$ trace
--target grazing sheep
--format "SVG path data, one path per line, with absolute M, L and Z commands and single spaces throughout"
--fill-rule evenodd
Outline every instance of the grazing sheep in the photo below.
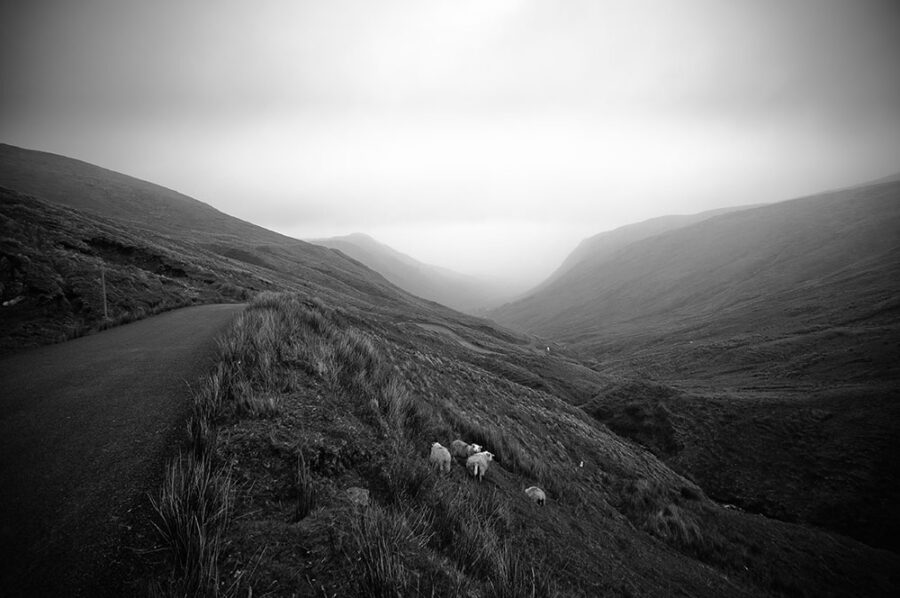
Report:
M 429 459 L 432 466 L 443 472 L 449 472 L 451 464 L 451 456 L 449 450 L 436 441 L 432 445 Z
M 544 491 L 538 487 L 532 486 L 524 490 L 525 492 L 532 501 L 536 502 L 539 506 L 543 506 L 546 500 L 546 496 Z
M 457 439 L 452 442 L 451 447 L 451 452 L 453 457 L 465 459 L 476 453 L 481 452 L 482 448 L 480 445 L 474 444 L 468 444 L 461 440 Z
M 492 453 L 485 451 L 474 454 L 468 457 L 466 463 L 467 472 L 479 481 L 481 481 L 490 464 L 494 457 Z

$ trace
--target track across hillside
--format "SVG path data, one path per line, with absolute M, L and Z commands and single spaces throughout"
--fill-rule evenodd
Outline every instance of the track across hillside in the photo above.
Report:
M 0 585 L 5 596 L 61 595 L 114 595 L 121 590 L 128 548 L 122 546 L 133 522 L 146 519 L 134 512 L 147 510 L 147 493 L 158 490 L 166 458 L 177 452 L 189 406 L 190 387 L 210 364 L 216 336 L 244 306 L 231 304 L 200 306 L 177 310 L 66 343 L 38 348 L 0 360 L 0 543 L 5 553 L 0 562 Z

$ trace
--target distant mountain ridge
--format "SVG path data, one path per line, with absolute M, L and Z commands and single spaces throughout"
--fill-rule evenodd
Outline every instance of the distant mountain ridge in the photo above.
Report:
M 705 220 L 726 213 L 755 207 L 755 205 L 722 208 L 689 215 L 675 215 L 663 216 L 624 226 L 586 238 L 568 255 L 560 266 L 544 281 L 523 296 L 527 296 L 549 286 L 577 265 L 584 261 L 599 262 L 609 258 L 617 251 L 632 243 Z
M 321 239 L 310 239 L 310 243 L 339 250 L 377 272 L 394 284 L 412 294 L 463 311 L 474 312 L 486 307 L 497 305 L 510 296 L 500 286 L 441 267 L 421 262 L 362 233 L 355 233 L 350 235 Z
M 489 315 L 505 325 L 566 343 L 600 359 L 619 359 L 675 377 L 686 368 L 750 369 L 764 360 L 756 343 L 779 343 L 778 350 L 788 355 L 784 376 L 798 368 L 806 374 L 854 360 L 856 375 L 898 376 L 900 370 L 889 362 L 897 350 L 879 351 L 874 345 L 895 337 L 900 316 L 900 183 L 889 177 L 886 181 L 727 213 L 620 245 L 608 253 L 601 242 L 582 244 L 553 278 L 524 299 L 493 310 Z M 827 359 L 817 353 L 815 332 L 850 325 L 864 325 L 871 334 L 872 345 L 840 338 L 834 347 L 868 346 L 862 362 L 829 350 Z

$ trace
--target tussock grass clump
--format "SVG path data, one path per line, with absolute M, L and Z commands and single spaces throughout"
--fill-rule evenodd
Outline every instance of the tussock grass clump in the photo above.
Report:
M 221 408 L 222 402 L 222 370 L 221 365 L 213 373 L 209 375 L 193 394 L 192 412 L 188 419 L 187 429 L 191 454 L 198 460 L 205 460 L 210 459 L 214 456 L 217 439 L 215 420 Z
M 620 481 L 614 488 L 618 501 L 617 507 L 634 525 L 647 531 L 677 548 L 687 552 L 702 556 L 707 556 L 716 551 L 721 538 L 716 534 L 707 535 L 697 522 L 696 515 L 688 508 L 684 507 L 685 501 L 696 502 L 692 498 L 683 498 L 680 491 L 668 490 L 659 484 L 647 479 Z
M 217 441 L 217 429 L 212 418 L 200 413 L 195 412 L 188 418 L 187 429 L 189 441 L 190 453 L 197 461 L 204 461 L 212 459 L 214 454 Z
M 425 460 L 398 450 L 395 457 L 389 461 L 383 472 L 386 492 L 386 499 L 389 504 L 398 505 L 406 504 L 417 499 L 427 490 L 431 488 L 434 482 L 433 472 Z
M 298 521 L 304 518 L 315 508 L 317 501 L 316 487 L 309 467 L 306 462 L 302 453 L 298 453 L 297 464 L 295 472 L 295 487 L 297 494 L 297 502 L 295 512 L 295 520 Z
M 495 598 L 552 598 L 558 595 L 558 591 L 546 566 L 542 563 L 536 566 L 527 564 L 519 553 L 513 550 L 509 546 L 505 546 L 496 554 L 496 567 L 490 580 L 488 596 Z
M 430 538 L 428 518 L 424 511 L 404 510 L 390 510 L 375 504 L 360 512 L 354 521 L 353 538 L 359 557 L 356 563 L 360 577 L 360 595 L 371 596 L 375 598 L 394 598 L 408 595 L 412 587 L 412 577 L 408 566 L 427 546 Z
M 495 573 L 502 548 L 511 524 L 511 515 L 507 504 L 496 490 L 485 492 L 470 485 L 451 487 L 447 482 L 435 487 L 427 500 L 432 512 L 435 548 L 447 551 L 462 571 L 486 579 Z
M 152 523 L 172 553 L 175 577 L 181 579 L 186 595 L 215 595 L 218 587 L 218 559 L 221 551 L 223 535 L 228 522 L 232 484 L 229 474 L 224 470 L 213 467 L 208 460 L 195 458 L 191 455 L 174 460 L 169 466 L 163 486 L 158 497 L 150 499 L 154 517 Z
M 232 399 L 230 406 L 233 413 L 236 417 L 246 417 L 254 419 L 262 419 L 272 417 L 279 414 L 281 410 L 279 395 L 255 391 L 248 380 L 240 379 L 233 383 L 232 387 L 233 391 Z
M 651 514 L 646 520 L 645 528 L 655 535 L 682 547 L 701 547 L 704 543 L 704 536 L 699 526 L 692 515 L 684 509 L 672 504 L 668 504 Z

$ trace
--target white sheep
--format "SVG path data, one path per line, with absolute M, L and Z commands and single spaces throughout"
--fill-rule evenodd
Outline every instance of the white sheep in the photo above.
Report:
M 494 455 L 491 452 L 483 451 L 474 454 L 468 457 L 466 463 L 467 472 L 479 481 L 481 481 L 489 466 L 489 463 L 494 459 Z
M 532 501 L 536 502 L 540 506 L 544 506 L 546 499 L 546 495 L 544 491 L 538 487 L 532 486 L 524 490 L 525 492 Z
M 449 472 L 451 464 L 451 456 L 449 450 L 438 442 L 434 442 L 432 445 L 429 459 L 432 466 L 443 472 Z
M 451 452 L 453 457 L 465 459 L 474 454 L 482 451 L 482 446 L 475 444 L 469 444 L 459 439 L 456 439 L 451 444 Z

